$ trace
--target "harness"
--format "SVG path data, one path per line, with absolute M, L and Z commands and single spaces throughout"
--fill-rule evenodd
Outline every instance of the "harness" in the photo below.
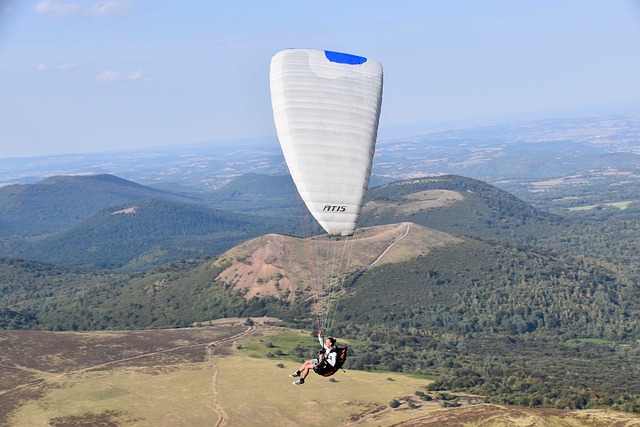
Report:
M 328 377 L 336 373 L 343 365 L 346 360 L 348 347 L 339 347 L 335 346 L 330 349 L 329 353 L 337 353 L 335 366 L 331 366 L 326 359 L 320 357 L 325 353 L 323 351 L 319 356 L 320 362 L 313 369 L 316 373 L 325 377 Z

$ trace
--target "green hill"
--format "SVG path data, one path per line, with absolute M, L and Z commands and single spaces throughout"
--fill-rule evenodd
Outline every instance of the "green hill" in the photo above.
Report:
M 469 236 L 485 240 L 498 241 L 514 244 L 527 244 L 540 248 L 579 255 L 588 255 L 609 260 L 613 260 L 635 276 L 640 267 L 640 258 L 637 251 L 640 228 L 640 210 L 638 203 L 630 203 L 622 207 L 602 207 L 592 210 L 569 212 L 564 216 L 549 213 L 535 208 L 505 191 L 484 182 L 464 177 L 450 175 L 401 181 L 370 189 L 367 194 L 367 198 L 360 221 L 361 226 L 409 221 L 452 234 Z M 597 191 L 609 194 L 615 190 L 605 186 Z
M 360 222 L 361 226 L 376 225 L 409 221 L 452 234 L 465 235 L 486 239 L 523 242 L 534 242 L 540 236 L 555 233 L 568 226 L 568 221 L 558 216 L 539 211 L 516 197 L 496 187 L 481 181 L 459 176 L 448 175 L 399 181 L 373 188 L 368 191 Z
M 244 174 L 234 179 L 227 184 L 216 190 L 203 194 L 203 199 L 207 206 L 220 209 L 263 216 L 284 216 L 293 217 L 297 214 L 300 204 L 292 178 L 288 175 L 278 176 L 255 174 Z
M 245 176 L 239 178 L 213 195 L 194 194 L 186 195 L 161 191 L 110 175 L 92 175 L 88 176 L 61 176 L 48 178 L 34 185 L 16 185 L 0 188 L 0 255 L 36 260 L 62 265 L 104 269 L 143 270 L 174 260 L 215 255 L 249 238 L 270 232 L 295 233 L 291 225 L 300 222 L 287 219 L 286 211 L 291 211 L 291 202 L 285 198 L 292 198 L 295 206 L 295 193 L 288 186 L 293 186 L 290 177 Z
M 110 175 L 71 176 L 56 176 L 45 179 L 36 184 L 4 186 L 0 188 L 0 236 L 15 235 L 33 235 L 59 231 L 77 223 L 103 209 L 131 201 L 147 198 L 178 202 L 195 202 L 194 198 L 153 189 Z
M 637 289 L 624 273 L 612 265 L 588 257 L 561 254 L 454 237 L 415 227 L 408 235 L 389 234 L 389 227 L 376 227 L 355 238 L 351 266 L 357 268 L 348 274 L 353 277 L 340 300 L 341 308 L 335 319 L 346 329 L 351 322 L 357 325 L 395 325 L 404 328 L 440 329 L 444 332 L 464 336 L 533 334 L 558 337 L 563 340 L 585 337 L 614 341 L 627 341 L 640 339 L 640 302 Z M 256 295 L 251 288 L 264 286 L 273 272 L 264 266 L 277 266 L 281 282 L 291 278 L 299 288 L 304 288 L 305 272 L 309 261 L 304 254 L 304 240 L 294 237 L 275 235 L 248 241 L 212 261 L 200 260 L 173 262 L 146 273 L 130 275 L 61 267 L 49 264 L 3 258 L 2 281 L 2 307 L 13 309 L 24 305 L 23 296 L 29 294 L 25 300 L 36 302 L 39 297 L 54 300 L 60 296 L 55 293 L 64 289 L 82 289 L 84 301 L 100 287 L 118 282 L 119 293 L 133 295 L 142 288 L 147 290 L 138 294 L 136 304 L 158 291 L 180 294 L 193 283 L 206 288 L 216 282 L 226 290 L 242 295 Z M 201 292 L 189 291 L 183 297 L 185 306 L 198 306 L 202 297 Z M 275 292 L 276 299 L 282 298 L 285 306 L 306 305 L 306 298 L 292 298 Z M 325 241 L 318 250 L 332 252 L 342 245 L 339 241 Z M 205 320 L 208 315 L 202 312 L 203 318 L 186 312 L 183 321 L 187 323 Z M 120 297 L 114 297 L 87 305 L 114 304 Z M 390 249 L 374 266 L 370 266 L 385 246 Z M 244 275 L 249 278 L 241 288 L 235 286 Z M 234 274 L 220 274 L 235 263 Z M 149 327 L 149 322 L 141 321 L 133 327 Z M 151 294 L 148 286 L 156 289 Z M 115 324 L 103 326 L 123 327 Z
M 264 316 L 267 312 L 281 314 L 288 318 L 300 314 L 300 308 L 286 308 L 283 302 L 272 299 L 244 298 L 243 293 L 217 282 L 216 277 L 225 266 L 216 266 L 209 261 L 176 261 L 145 273 L 130 274 L 62 267 L 46 263 L 4 257 L 0 258 L 0 329 L 88 330 L 184 327 L 196 322 L 225 317 L 245 316 Z
M 62 232 L 24 241 L 5 250 L 5 254 L 15 257 L 32 259 L 62 265 L 99 269 L 143 270 L 173 260 L 213 256 L 249 238 L 273 231 L 292 231 L 290 224 L 285 220 L 252 216 L 211 209 L 192 204 L 175 203 L 149 199 L 145 199 L 105 209 Z

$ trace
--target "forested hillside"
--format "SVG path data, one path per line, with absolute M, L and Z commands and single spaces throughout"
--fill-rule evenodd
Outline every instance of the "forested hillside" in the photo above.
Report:
M 205 206 L 217 209 L 259 216 L 289 218 L 299 222 L 296 216 L 300 210 L 302 201 L 297 196 L 296 188 L 290 175 L 273 176 L 250 173 L 235 178 L 223 186 L 212 191 L 204 192 L 200 195 Z
M 275 300 L 254 298 L 247 301 L 242 294 L 214 281 L 220 271 L 209 261 L 181 261 L 168 264 L 146 273 L 129 274 L 59 267 L 55 265 L 11 258 L 0 258 L 0 329 L 85 330 L 164 328 L 189 326 L 196 322 L 225 317 L 252 316 L 263 316 L 269 312 L 288 318 L 288 313 L 295 313 L 297 309 L 283 311 L 284 303 Z
M 634 275 L 640 265 L 640 253 L 637 249 L 640 232 L 640 202 L 629 203 L 622 209 L 613 206 L 590 210 L 572 211 L 563 216 L 538 210 L 507 192 L 481 181 L 464 177 L 448 175 L 395 182 L 369 190 L 360 222 L 361 226 L 409 221 L 448 233 L 507 243 L 524 244 L 556 251 L 592 256 L 621 263 L 621 269 L 626 267 L 627 274 Z M 456 194 L 445 203 L 440 200 L 443 191 Z
M 350 295 L 341 300 L 345 315 L 355 323 L 396 324 L 405 328 L 436 328 L 459 335 L 479 336 L 496 334 L 515 335 L 530 333 L 559 337 L 563 340 L 577 338 L 597 338 L 612 341 L 632 341 L 640 338 L 640 291 L 624 275 L 595 260 L 580 256 L 536 252 L 528 248 L 488 244 L 469 239 L 465 244 L 452 245 L 406 262 L 396 263 L 372 269 L 359 278 Z
M 144 199 L 102 210 L 65 231 L 37 238 L 5 244 L 4 254 L 62 265 L 98 269 L 145 270 L 173 260 L 206 257 L 220 253 L 248 238 L 275 231 L 294 232 L 294 225 L 285 219 L 259 217 L 212 209 L 192 204 L 175 203 L 149 199 Z
M 289 187 L 294 185 L 289 177 L 246 176 L 213 194 L 178 194 L 154 189 L 110 175 L 90 175 L 86 176 L 56 176 L 31 185 L 11 185 L 0 188 L 0 255 L 35 260 L 68 266 L 131 271 L 146 270 L 173 260 L 213 256 L 247 239 L 270 232 L 295 233 L 300 221 L 284 212 L 291 210 L 291 199 L 295 203 L 295 194 Z
M 83 175 L 79 176 L 56 176 L 45 179 L 36 184 L 22 185 L 11 185 L 0 188 L 0 236 L 15 235 L 32 235 L 62 230 L 88 217 L 105 208 L 140 199 L 149 198 L 178 202 L 194 202 L 195 198 L 156 190 L 110 175 Z
M 638 340 L 640 333 L 640 288 L 617 268 L 586 257 L 533 251 L 529 248 L 503 246 L 470 240 L 466 243 L 436 250 L 431 254 L 406 262 L 378 267 L 364 274 L 340 302 L 338 335 L 355 336 L 367 343 L 354 357 L 353 367 L 442 374 L 442 380 L 433 388 L 443 390 L 463 390 L 493 397 L 494 401 L 539 406 L 582 408 L 610 405 L 627 410 L 640 410 L 640 378 L 635 367 L 640 363 Z
M 508 193 L 482 181 L 458 176 L 442 176 L 399 181 L 373 188 L 368 191 L 360 222 L 362 226 L 408 221 L 450 233 L 489 239 L 526 243 L 535 241 L 539 236 L 561 232 L 569 226 L 569 222 L 559 216 L 539 211 Z M 450 202 L 429 205 L 424 202 L 435 199 L 440 191 L 453 192 L 459 196 Z M 414 209 L 405 209 L 409 205 L 415 205 L 417 201 L 422 201 L 424 206 L 417 205 Z

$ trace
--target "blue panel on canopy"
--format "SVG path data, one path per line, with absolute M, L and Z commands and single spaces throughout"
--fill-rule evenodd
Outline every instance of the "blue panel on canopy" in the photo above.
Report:
M 325 55 L 328 60 L 332 62 L 347 64 L 352 65 L 359 65 L 365 63 L 367 60 L 367 58 L 359 56 L 344 53 L 329 51 L 325 51 Z

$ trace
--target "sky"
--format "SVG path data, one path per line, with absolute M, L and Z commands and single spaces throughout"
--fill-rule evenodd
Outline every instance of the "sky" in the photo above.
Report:
M 392 132 L 405 126 L 422 126 L 426 129 L 435 124 L 521 117 L 547 117 L 566 112 L 640 107 L 640 0 L 455 0 L 451 1 L 293 0 L 158 1 L 146 0 L 0 0 L 0 158 L 41 156 L 54 154 L 97 152 L 275 136 L 269 90 L 269 62 L 274 53 L 287 48 L 309 48 L 341 51 L 375 59 L 383 64 L 385 76 L 380 132 Z

